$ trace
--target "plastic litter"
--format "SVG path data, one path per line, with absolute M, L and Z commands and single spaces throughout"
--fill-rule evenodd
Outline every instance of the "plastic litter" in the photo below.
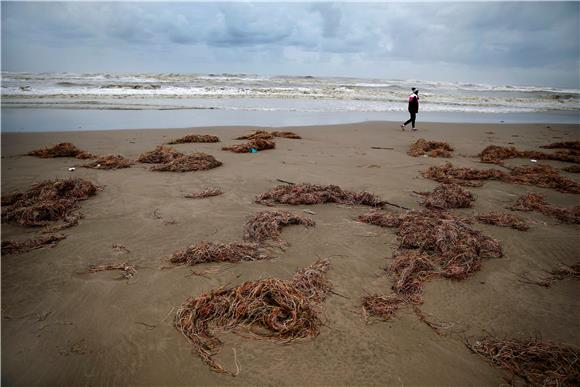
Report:
M 74 167 L 70 167 L 69 166 L 68 171 L 72 171 L 70 172 L 75 171 L 76 168 Z

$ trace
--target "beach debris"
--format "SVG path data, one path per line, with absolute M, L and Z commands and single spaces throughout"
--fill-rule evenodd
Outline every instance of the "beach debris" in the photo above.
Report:
M 103 156 L 99 156 L 95 161 L 81 166 L 85 168 L 109 170 L 127 168 L 128 168 L 135 163 L 131 160 L 127 159 L 121 155 L 107 155 Z
M 312 211 L 313 210 L 303 209 L 303 212 L 313 215 L 316 215 L 316 212 Z
M 88 269 L 88 273 L 94 273 L 104 271 L 117 270 L 121 270 L 121 279 L 131 279 L 136 273 L 136 267 L 133 265 L 124 262 L 124 263 L 113 264 L 97 265 L 90 265 Z
M 528 193 L 519 197 L 514 205 L 510 207 L 511 210 L 518 211 L 536 211 L 548 216 L 553 217 L 564 223 L 580 224 L 580 205 L 567 209 L 553 206 L 547 203 L 543 195 L 536 193 Z
M 153 151 L 145 152 L 139 155 L 137 161 L 141 163 L 150 163 L 154 164 L 167 163 L 175 159 L 176 158 L 185 155 L 171 147 L 161 146 L 156 147 Z
M 540 159 L 545 160 L 555 160 L 572 162 L 576 163 L 580 163 L 580 153 L 574 152 L 569 150 L 559 151 L 551 154 L 537 151 L 521 151 L 512 146 L 510 147 L 506 147 L 494 145 L 490 145 L 483 150 L 479 155 L 482 162 L 496 164 L 502 164 L 504 160 L 516 158 L 528 158 L 533 159 L 532 162 L 536 162 Z
M 580 150 L 580 140 L 576 140 L 576 141 L 557 142 L 546 145 L 540 146 L 540 148 L 551 149 L 565 149 Z
M 223 194 L 223 192 L 221 189 L 217 188 L 208 187 L 199 192 L 189 193 L 184 195 L 185 198 L 192 198 L 196 199 L 203 198 L 218 196 Z
M 40 232 L 42 234 L 47 234 L 56 232 L 73 227 L 79 224 L 79 220 L 83 218 L 83 216 L 80 212 L 75 214 L 70 214 L 65 216 L 62 224 L 49 225 L 45 226 Z
M 424 283 L 432 278 L 444 278 L 458 280 L 466 279 L 480 269 L 483 257 L 502 257 L 503 253 L 499 242 L 471 227 L 467 221 L 445 212 L 424 210 L 407 212 L 399 214 L 388 213 L 382 214 L 376 210 L 358 217 L 360 221 L 385 227 L 398 227 L 397 237 L 398 245 L 393 262 L 385 271 L 393 280 L 392 288 L 394 295 L 385 297 L 377 309 L 378 317 L 389 318 L 404 304 L 418 305 L 423 302 L 422 294 Z M 373 308 L 367 308 L 366 312 L 373 316 Z M 384 308 L 387 312 L 381 313 Z
M 166 163 L 153 166 L 150 170 L 155 171 L 167 171 L 176 172 L 199 171 L 212 169 L 223 165 L 221 161 L 216 160 L 214 156 L 203 153 L 192 153 L 192 154 L 180 156 Z
M 282 210 L 268 210 L 259 212 L 248 219 L 244 228 L 244 240 L 261 243 L 269 239 L 279 242 L 282 228 L 287 226 L 300 224 L 306 227 L 312 227 L 316 224 L 314 221 L 308 218 L 294 214 L 290 212 Z
M 554 282 L 566 279 L 573 279 L 580 280 L 580 262 L 570 265 L 563 264 L 558 268 L 547 272 L 548 275 L 538 279 L 534 279 L 530 278 L 527 274 L 522 274 L 518 275 L 520 282 L 536 285 L 548 288 L 551 287 Z
M 49 180 L 33 185 L 28 191 L 10 194 L 2 197 L 2 222 L 14 222 L 21 225 L 28 226 L 42 226 L 49 222 L 67 218 L 71 213 L 79 207 L 78 202 L 87 199 L 91 196 L 96 194 L 97 190 L 97 186 L 90 181 L 78 178 Z
M 406 305 L 406 301 L 402 298 L 396 295 L 381 296 L 381 295 L 374 294 L 372 295 L 364 296 L 362 299 L 362 312 L 364 317 L 368 322 L 372 317 L 388 320 L 395 316 L 396 312 L 402 307 Z
M 170 263 L 193 266 L 197 264 L 215 262 L 230 262 L 253 261 L 271 259 L 271 257 L 261 251 L 258 244 L 249 242 L 235 242 L 227 243 L 203 241 L 199 242 L 173 254 L 170 258 Z
M 409 155 L 415 157 L 426 155 L 430 157 L 441 157 L 448 158 L 452 157 L 452 153 L 454 150 L 449 144 L 445 142 L 433 141 L 428 141 L 420 137 L 414 144 L 412 144 L 407 153 Z
M 26 155 L 44 158 L 72 157 L 80 159 L 94 158 L 95 156 L 85 151 L 81 150 L 71 143 L 67 142 L 63 142 L 53 146 L 54 147 L 49 147 L 32 151 Z
M 64 235 L 46 235 L 23 240 L 7 240 L 1 242 L 1 249 L 2 255 L 17 254 L 25 253 L 29 251 L 45 247 L 54 247 L 60 241 L 67 237 Z
M 269 205 L 277 203 L 294 205 L 305 204 L 309 205 L 313 204 L 332 203 L 351 205 L 365 205 L 375 207 L 381 207 L 386 203 L 373 194 L 364 191 L 360 192 L 347 191 L 335 185 L 317 185 L 305 183 L 290 185 L 278 185 L 271 190 L 260 195 L 255 200 L 256 203 Z
M 563 171 L 571 173 L 580 173 L 580 165 L 571 165 L 573 166 L 569 166 L 561 169 L 563 170 Z
M 130 250 L 125 246 L 121 244 L 114 243 L 113 245 L 112 243 L 112 250 L 117 253 L 126 254 L 130 253 Z
M 267 131 L 261 130 L 257 130 L 252 133 L 235 138 L 237 140 L 249 140 L 262 139 L 269 140 L 273 138 L 274 136 L 273 134 Z
M 510 227 L 517 230 L 523 231 L 527 231 L 529 227 L 528 223 L 522 218 L 513 214 L 508 213 L 496 212 L 489 212 L 491 213 L 477 215 L 476 218 L 481 223 L 503 227 Z
M 269 140 L 275 137 L 287 138 L 292 139 L 301 139 L 302 137 L 293 132 L 287 131 L 274 131 L 270 132 L 262 130 L 258 130 L 254 132 L 237 138 L 235 140 L 252 140 L 260 138 L 261 139 L 265 139 Z
M 167 144 L 173 144 L 194 143 L 211 143 L 220 142 L 219 136 L 211 135 L 191 134 L 171 141 Z
M 270 149 L 275 149 L 275 143 L 274 141 L 262 138 L 255 138 L 246 143 L 233 145 L 227 147 L 223 147 L 222 150 L 229 151 L 236 153 L 256 153 L 256 151 L 260 151 Z
M 270 133 L 275 137 L 278 137 L 292 139 L 302 139 L 302 137 L 293 132 L 287 131 L 274 131 Z
M 483 184 L 482 180 L 501 180 L 505 177 L 506 173 L 502 171 L 494 169 L 490 169 L 480 170 L 471 168 L 455 167 L 450 163 L 448 162 L 440 166 L 430 166 L 427 170 L 422 172 L 422 175 L 427 178 L 442 183 L 453 183 L 465 186 L 478 187 Z
M 72 172 L 76 170 L 76 168 L 74 167 L 69 167 L 68 170 L 70 172 Z
M 580 184 L 559 174 L 557 170 L 547 165 L 538 165 L 518 167 L 512 168 L 509 173 L 504 172 L 496 169 L 484 169 L 482 170 L 470 168 L 454 167 L 451 163 L 447 163 L 441 166 L 433 166 L 422 172 L 422 176 L 441 183 L 453 183 L 465 186 L 478 187 L 483 185 L 483 180 L 498 180 L 503 182 L 535 186 L 554 189 L 560 192 L 571 193 L 580 193 Z
M 471 192 L 467 191 L 457 184 L 442 184 L 437 187 L 431 192 L 415 192 L 420 195 L 424 197 L 422 204 L 427 208 L 434 209 L 469 208 L 470 208 L 475 200 Z
M 293 185 L 296 183 L 288 181 L 287 180 L 279 179 L 275 179 L 279 182 L 285 183 L 286 184 Z
M 214 371 L 235 376 L 239 371 L 235 372 L 225 369 L 214 357 L 224 344 L 212 331 L 211 327 L 236 333 L 244 331 L 258 338 L 273 340 L 289 343 L 295 340 L 315 337 L 319 334 L 322 323 L 319 304 L 323 302 L 332 289 L 332 284 L 324 277 L 330 266 L 330 260 L 322 259 L 305 268 L 299 269 L 291 280 L 281 280 L 277 278 L 268 278 L 245 282 L 234 288 L 220 288 L 189 299 L 178 308 L 174 324 L 177 330 L 182 333 L 205 364 Z
M 466 339 L 465 344 L 468 349 L 482 357 L 491 364 L 518 376 L 531 385 L 553 386 L 576 385 L 580 382 L 580 353 L 577 349 L 534 338 L 523 340 L 505 338 L 501 339 L 489 336 L 485 336 L 470 341 Z
M 371 149 L 384 150 L 394 150 L 394 148 L 392 147 L 384 147 L 372 146 Z

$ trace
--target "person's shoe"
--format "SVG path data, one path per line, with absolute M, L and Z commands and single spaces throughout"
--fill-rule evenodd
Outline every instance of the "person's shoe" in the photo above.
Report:
M 403 125 L 399 125 L 401 126 L 401 130 L 404 131 L 405 130 L 405 126 Z
M 412 131 L 416 131 L 419 129 L 417 128 L 412 128 Z

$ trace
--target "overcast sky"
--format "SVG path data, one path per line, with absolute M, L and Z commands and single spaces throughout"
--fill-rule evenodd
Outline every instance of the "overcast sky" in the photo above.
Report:
M 260 3 L 92 3 L 62 3 L 2 2 L 2 69 L 10 71 L 50 72 L 55 71 L 84 72 L 148 72 L 239 73 L 345 76 L 515 84 L 543 85 L 579 88 L 580 42 L 580 2 L 512 3 Z

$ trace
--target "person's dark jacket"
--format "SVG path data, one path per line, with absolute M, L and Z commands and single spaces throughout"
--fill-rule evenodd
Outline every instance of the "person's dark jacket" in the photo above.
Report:
M 419 107 L 419 96 L 413 93 L 409 97 L 408 111 L 411 113 L 418 113 Z

